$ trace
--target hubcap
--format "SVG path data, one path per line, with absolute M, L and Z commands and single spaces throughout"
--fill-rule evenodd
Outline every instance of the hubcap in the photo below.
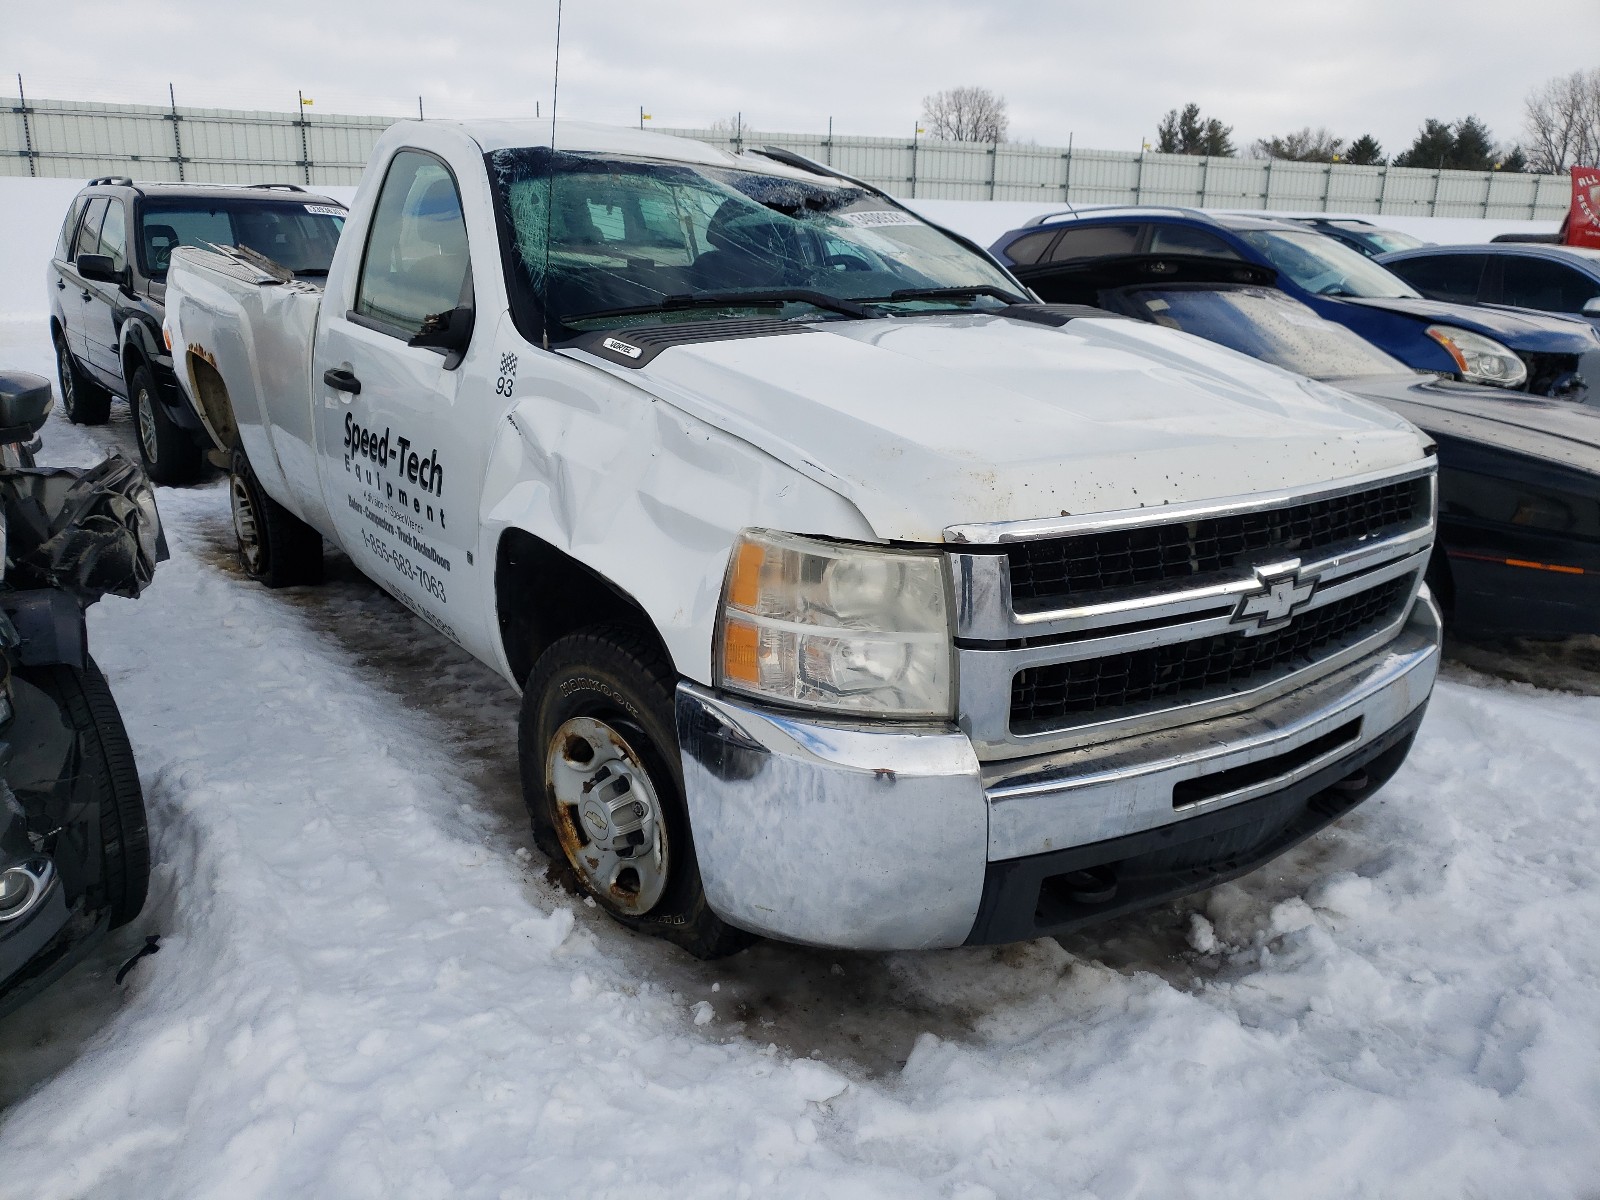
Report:
M 136 399 L 136 409 L 139 441 L 147 462 L 153 464 L 157 463 L 157 441 L 152 399 L 148 389 L 141 389 Z
M 556 831 L 569 861 L 587 889 L 604 904 L 623 915 L 640 916 L 652 910 L 665 890 L 669 865 L 667 841 L 659 801 L 648 774 L 624 735 L 603 721 L 585 716 L 566 721 L 552 736 L 547 752 L 547 787 L 555 802 Z
M 248 489 L 242 476 L 234 472 L 230 477 L 230 500 L 240 563 L 252 577 L 260 574 L 263 553 L 259 535 L 257 519 Z

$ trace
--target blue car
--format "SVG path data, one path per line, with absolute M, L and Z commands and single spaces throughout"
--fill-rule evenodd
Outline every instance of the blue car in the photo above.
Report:
M 1139 207 L 1051 213 L 999 238 L 990 249 L 1004 264 L 1017 268 L 1135 255 L 1200 255 L 1273 268 L 1280 288 L 1324 317 L 1345 326 L 1413 369 L 1465 381 L 1574 400 L 1587 400 L 1590 380 L 1600 384 L 1600 335 L 1584 321 L 1528 311 L 1511 311 L 1425 299 L 1398 275 L 1331 238 L 1292 222 L 1239 215 L 1212 215 L 1191 209 Z
M 1479 245 L 1429 246 L 1386 254 L 1378 260 L 1426 296 L 1455 303 L 1509 306 L 1583 318 L 1600 330 L 1600 250 L 1550 244 L 1492 243 Z

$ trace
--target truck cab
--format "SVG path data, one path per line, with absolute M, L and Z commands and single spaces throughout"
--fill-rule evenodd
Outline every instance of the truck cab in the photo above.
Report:
M 1421 719 L 1438 665 L 1439 617 L 1422 581 L 1434 533 L 1434 464 L 1428 438 L 1375 406 L 1184 335 L 1038 299 L 984 252 L 862 183 L 779 150 L 732 155 L 692 141 L 592 125 L 488 122 L 397 124 L 378 143 L 323 286 L 242 254 L 178 249 L 169 278 L 167 325 L 194 410 L 233 462 L 233 510 L 245 567 L 271 586 L 315 581 L 325 537 L 415 613 L 522 689 L 521 779 L 536 839 L 580 889 L 623 923 L 714 956 L 759 935 L 844 948 L 934 947 L 1041 937 L 1185 893 L 1251 869 L 1348 811 L 1398 769 Z

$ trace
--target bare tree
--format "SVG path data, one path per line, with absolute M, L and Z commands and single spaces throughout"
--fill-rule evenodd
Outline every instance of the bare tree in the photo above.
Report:
M 951 88 L 923 98 L 922 124 L 930 137 L 946 140 L 995 143 L 1005 141 L 1009 122 L 1005 98 L 983 87 L 972 86 Z
M 1340 154 L 1345 144 L 1343 139 L 1335 137 L 1326 127 L 1320 127 L 1314 130 L 1309 127 L 1280 136 L 1258 139 L 1251 146 L 1250 156 L 1259 159 L 1271 159 L 1310 162 L 1330 162 Z
M 1526 101 L 1526 152 L 1531 170 L 1558 174 L 1573 165 L 1600 165 L 1600 67 L 1552 79 L 1529 95 Z

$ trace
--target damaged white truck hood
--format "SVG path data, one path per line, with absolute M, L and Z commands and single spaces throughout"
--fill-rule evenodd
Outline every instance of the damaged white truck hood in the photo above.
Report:
M 1002 316 L 959 315 L 816 323 L 804 334 L 673 345 L 639 369 L 610 369 L 676 406 L 766 451 L 849 498 L 884 540 L 940 542 L 949 526 L 1113 511 L 1310 485 L 1417 462 L 1427 442 L 1412 426 L 1382 409 L 1187 335 L 1117 319 L 1078 319 L 1058 329 Z

